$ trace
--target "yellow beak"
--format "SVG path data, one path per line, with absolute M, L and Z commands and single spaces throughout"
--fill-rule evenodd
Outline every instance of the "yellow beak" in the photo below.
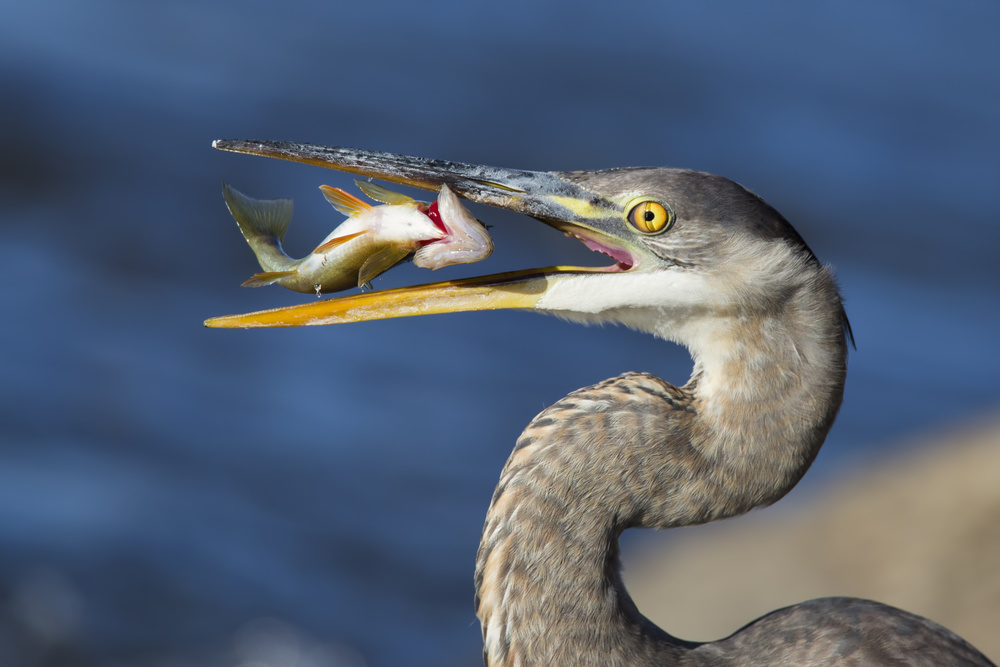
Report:
M 325 325 L 454 312 L 506 309 L 533 309 L 546 289 L 549 275 L 567 267 L 552 267 L 548 269 L 521 271 L 365 293 L 245 314 L 216 317 L 205 321 L 206 327 L 219 328 L 291 327 Z
M 558 177 L 555 173 L 514 170 L 434 160 L 369 151 L 283 142 L 221 141 L 212 143 L 218 149 L 301 162 L 436 191 L 444 183 L 463 198 L 524 213 L 566 231 L 582 207 L 596 216 L 615 209 L 615 204 Z M 217 317 L 206 321 L 205 326 L 218 328 L 282 327 L 323 325 L 419 315 L 482 310 L 535 308 L 551 283 L 562 275 L 606 271 L 608 268 L 550 267 L 366 293 L 246 314 Z

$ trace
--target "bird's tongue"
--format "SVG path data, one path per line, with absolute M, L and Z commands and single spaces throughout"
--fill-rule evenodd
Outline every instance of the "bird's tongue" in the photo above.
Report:
M 610 248 L 590 239 L 580 237 L 579 239 L 590 249 L 606 255 L 617 261 L 621 265 L 625 268 L 630 268 L 633 263 L 631 255 L 625 251 L 620 249 Z

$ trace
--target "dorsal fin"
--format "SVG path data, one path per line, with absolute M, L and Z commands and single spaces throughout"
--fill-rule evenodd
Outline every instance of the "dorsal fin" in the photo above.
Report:
M 410 197 L 404 194 L 392 191 L 380 185 L 373 182 L 356 179 L 355 183 L 362 191 L 365 195 L 374 200 L 386 204 L 396 205 L 417 201 Z
M 337 210 L 344 215 L 351 217 L 359 215 L 371 209 L 372 205 L 367 203 L 339 188 L 335 188 L 325 185 L 321 185 L 320 188 L 322 193 L 329 203 Z

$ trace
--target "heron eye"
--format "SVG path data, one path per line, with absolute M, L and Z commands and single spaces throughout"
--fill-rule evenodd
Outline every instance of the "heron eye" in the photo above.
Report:
M 644 234 L 653 234 L 660 233 L 669 228 L 673 221 L 673 213 L 661 203 L 647 200 L 637 203 L 629 212 L 627 218 L 631 225 Z

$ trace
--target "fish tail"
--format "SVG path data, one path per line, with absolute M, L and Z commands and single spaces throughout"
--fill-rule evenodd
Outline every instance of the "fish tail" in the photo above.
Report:
M 291 269 L 297 261 L 285 254 L 281 247 L 281 241 L 286 232 L 292 216 L 293 204 L 291 199 L 260 200 L 249 197 L 223 182 L 223 196 L 232 215 L 265 272 L 284 271 Z

